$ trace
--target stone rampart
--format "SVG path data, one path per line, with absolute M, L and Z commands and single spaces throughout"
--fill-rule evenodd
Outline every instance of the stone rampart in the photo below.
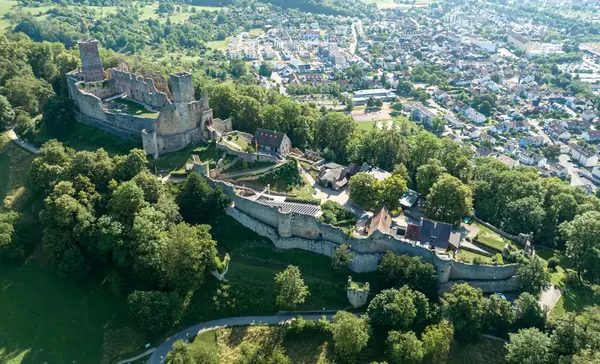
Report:
M 446 292 L 450 291 L 451 287 L 456 284 L 467 283 L 471 286 L 476 288 L 480 288 L 484 293 L 511 292 L 519 290 L 519 284 L 518 280 L 516 276 L 510 278 L 502 280 L 488 280 L 484 281 L 470 280 L 465 280 L 451 281 L 440 285 L 439 294 L 442 295 Z
M 154 108 L 160 109 L 172 103 L 166 93 L 160 91 L 155 87 L 153 78 L 145 78 L 141 75 L 133 73 L 121 71 L 115 68 L 110 70 L 110 77 L 109 81 L 116 94 L 126 93 L 128 97 L 139 102 L 149 105 Z
M 510 278 L 516 274 L 516 264 L 498 265 L 497 266 L 493 265 L 473 264 L 455 261 L 452 266 L 451 278 L 455 280 L 463 279 L 470 280 L 468 279 L 489 280 L 502 280 Z
M 445 283 L 451 280 L 474 280 L 485 281 L 506 280 L 515 275 L 516 265 L 502 265 L 498 266 L 469 264 L 455 261 L 448 255 L 441 254 L 435 251 L 398 237 L 376 231 L 368 237 L 362 237 L 350 236 L 341 228 L 319 222 L 314 216 L 281 211 L 279 207 L 268 206 L 236 194 L 234 186 L 229 183 L 210 179 L 211 183 L 222 187 L 224 192 L 228 194 L 233 203 L 228 209 L 228 213 L 243 225 L 261 235 L 270 239 L 279 249 L 301 249 L 328 256 L 332 256 L 336 248 L 343 244 L 347 244 L 351 250 L 352 260 L 349 265 L 350 269 L 356 272 L 371 272 L 377 270 L 379 261 L 388 250 L 398 254 L 421 257 L 435 266 L 438 273 L 439 283 Z
M 230 147 L 223 143 L 218 142 L 216 145 L 217 149 L 225 151 L 227 154 L 234 155 L 240 159 L 248 163 L 262 162 L 266 162 L 277 163 L 280 161 L 277 157 L 269 154 L 257 153 L 249 153 L 237 150 Z

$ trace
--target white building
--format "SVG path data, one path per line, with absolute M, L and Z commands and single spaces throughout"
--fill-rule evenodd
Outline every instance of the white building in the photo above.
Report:
M 571 144 L 570 146 L 571 150 L 571 154 L 572 158 L 579 162 L 581 164 L 586 167 L 595 167 L 598 163 L 598 156 L 584 147 L 576 144 Z

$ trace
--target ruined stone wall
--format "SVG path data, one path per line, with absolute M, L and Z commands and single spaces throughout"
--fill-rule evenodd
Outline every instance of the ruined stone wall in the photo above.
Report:
M 187 104 L 171 104 L 162 109 L 157 120 L 156 127 L 157 134 L 177 134 L 199 128 L 205 131 L 205 126 L 208 121 L 212 119 L 212 109 L 203 109 L 201 104 L 198 100 Z
M 196 128 L 188 131 L 176 134 L 157 134 L 157 149 L 159 154 L 163 154 L 169 152 L 180 150 L 192 143 L 196 143 L 204 141 L 201 128 Z
M 115 68 L 110 70 L 110 86 L 114 89 L 116 94 L 126 93 L 128 97 L 132 99 L 150 106 L 156 109 L 161 109 L 171 104 L 171 102 L 167 94 L 158 90 L 154 84 L 154 80 L 150 78 L 145 78 L 141 75 L 121 71 Z
M 510 292 L 518 291 L 520 287 L 519 286 L 518 278 L 515 276 L 507 279 L 501 280 L 488 280 L 484 281 L 470 280 L 465 280 L 451 281 L 440 285 L 439 294 L 442 295 L 446 292 L 450 291 L 452 286 L 457 284 L 468 283 L 471 287 L 479 288 L 485 293 Z
M 353 259 L 349 266 L 355 272 L 367 272 L 376 270 L 380 259 L 388 250 L 398 254 L 421 257 L 435 266 L 438 272 L 440 282 L 444 283 L 450 280 L 505 280 L 515 275 L 516 265 L 495 266 L 468 264 L 454 261 L 448 256 L 439 255 L 434 251 L 405 240 L 377 231 L 367 238 L 350 237 L 340 228 L 321 223 L 315 217 L 299 214 L 291 214 L 291 232 L 286 231 L 282 235 L 280 220 L 289 218 L 288 214 L 282 214 L 276 207 L 268 206 L 235 194 L 233 187 L 228 183 L 213 181 L 214 184 L 220 185 L 233 201 L 235 206 L 229 213 L 243 224 L 261 235 L 269 238 L 279 247 L 285 249 L 297 248 L 311 251 L 320 254 L 330 256 L 339 245 L 344 244 L 351 246 Z
M 222 143 L 217 143 L 216 145 L 217 149 L 225 151 L 227 154 L 234 155 L 242 160 L 248 162 L 246 163 L 265 162 L 278 163 L 279 159 L 275 156 L 267 154 L 259 153 L 249 153 L 241 151 L 236 150 Z
M 108 98 L 120 94 L 114 90 L 111 86 L 108 80 L 101 81 L 89 83 L 82 82 L 77 84 L 78 88 L 83 91 L 94 95 L 103 100 Z
M 100 81 L 104 79 L 104 71 L 100 60 L 99 53 L 98 44 L 96 40 L 90 40 L 78 43 L 80 52 L 80 56 L 82 64 L 83 74 L 83 79 L 87 82 L 91 82 Z
M 498 280 L 508 279 L 516 274 L 516 264 L 499 265 L 497 266 L 491 265 L 473 264 L 461 262 L 454 262 L 452 266 L 451 279 L 457 280 L 459 279 Z

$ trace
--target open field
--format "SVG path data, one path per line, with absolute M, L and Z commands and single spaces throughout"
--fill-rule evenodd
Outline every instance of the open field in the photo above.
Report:
M 210 42 L 208 42 L 206 43 L 206 47 L 217 50 L 225 50 L 233 37 L 228 37 L 223 40 Z
M 255 325 L 257 326 L 242 326 L 223 328 L 205 332 L 195 338 L 190 347 L 192 353 L 197 352 L 201 346 L 218 355 L 220 364 L 236 363 L 241 355 L 241 347 L 249 345 L 271 346 L 281 346 L 289 357 L 291 362 L 297 364 L 330 363 L 335 362 L 335 356 L 333 352 L 333 341 L 325 334 L 316 335 L 308 337 L 285 339 L 285 327 L 277 326 Z M 453 343 L 448 364 L 503 364 L 506 352 L 503 346 L 503 342 L 483 338 L 479 341 L 471 344 L 464 344 Z M 369 347 L 357 359 L 357 363 L 366 363 L 385 360 L 384 356 L 377 353 L 371 342 Z
M 3 19 L 4 15 L 10 11 L 16 11 L 20 10 L 28 12 L 40 19 L 44 19 L 48 17 L 45 13 L 50 9 L 58 5 L 41 6 L 37 7 L 30 6 L 22 7 L 18 6 L 18 2 L 15 0 L 0 0 L 0 33 L 5 32 L 10 24 L 8 21 Z M 193 15 L 192 8 L 196 8 L 196 12 L 204 11 L 217 11 L 223 8 L 221 7 L 205 6 L 190 6 L 188 11 L 174 14 L 168 17 L 174 23 L 181 23 L 186 21 Z M 162 22 L 166 22 L 167 18 L 159 16 L 156 12 L 158 8 L 158 3 L 153 3 L 155 4 L 142 6 L 140 12 L 140 20 L 154 19 L 158 19 Z M 88 9 L 94 9 L 100 14 L 105 15 L 112 14 L 117 12 L 117 6 L 87 6 Z

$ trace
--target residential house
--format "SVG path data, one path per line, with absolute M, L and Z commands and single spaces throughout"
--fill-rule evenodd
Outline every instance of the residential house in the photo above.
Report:
M 572 131 L 576 131 L 581 132 L 586 130 L 590 128 L 591 124 L 589 122 L 582 120 L 576 119 L 574 120 L 565 120 L 561 122 L 561 125 L 567 129 Z
M 505 155 L 501 154 L 502 155 L 497 156 L 496 159 L 501 162 L 505 164 L 508 168 L 512 169 L 518 166 L 519 164 L 519 162 Z
M 538 135 L 535 135 L 527 137 L 523 137 L 519 139 L 519 145 L 522 147 L 532 146 L 537 147 L 543 146 L 546 142 L 544 138 L 542 136 Z
M 374 214 L 367 222 L 368 228 L 367 235 L 369 236 L 373 234 L 377 230 L 384 234 L 389 234 L 391 229 L 392 221 L 392 217 L 389 212 L 385 207 L 380 207 Z
M 419 122 L 430 127 L 432 127 L 432 121 L 436 114 L 421 105 L 415 105 L 411 112 L 410 116 L 411 120 L 414 120 Z
M 465 117 L 466 117 L 474 123 L 478 124 L 482 124 L 486 121 L 486 117 L 471 107 L 468 108 L 462 112 Z
M 600 140 L 600 130 L 591 130 L 584 132 L 582 135 L 583 139 L 587 142 L 599 142 Z
M 291 142 L 287 135 L 283 133 L 259 128 L 256 131 L 251 141 L 252 145 L 270 152 L 278 154 L 282 156 L 287 155 L 290 151 L 292 147 Z
M 541 168 L 545 166 L 547 162 L 546 158 L 539 154 L 531 151 L 525 150 L 520 150 L 518 154 L 519 160 L 521 164 L 532 166 L 536 166 Z
M 326 163 L 321 167 L 321 171 L 316 181 L 321 185 L 333 189 L 337 191 L 346 186 L 349 181 L 349 178 L 356 172 L 357 166 L 354 164 L 347 166 L 340 165 L 335 163 Z
M 581 112 L 586 109 L 593 107 L 593 103 L 589 100 L 581 98 L 572 98 L 567 100 L 566 105 L 573 110 L 579 112 Z
M 421 245 L 439 249 L 445 251 L 449 249 L 455 251 L 459 250 L 461 237 L 459 232 L 452 232 L 452 225 L 446 223 L 430 220 L 425 218 L 421 218 L 418 223 L 409 222 L 404 236 L 406 239 L 418 241 Z
M 581 117 L 582 117 L 584 121 L 592 123 L 596 117 L 596 112 L 595 114 L 594 110 L 588 109 L 589 110 L 585 110 L 581 113 Z
M 572 158 L 577 161 L 581 164 L 586 167 L 595 167 L 598 163 L 598 156 L 586 148 L 577 144 L 570 144 L 571 154 Z
M 480 129 L 472 126 L 471 125 L 467 125 L 462 131 L 463 135 L 468 138 L 474 140 L 478 139 L 480 138 L 482 133 Z

